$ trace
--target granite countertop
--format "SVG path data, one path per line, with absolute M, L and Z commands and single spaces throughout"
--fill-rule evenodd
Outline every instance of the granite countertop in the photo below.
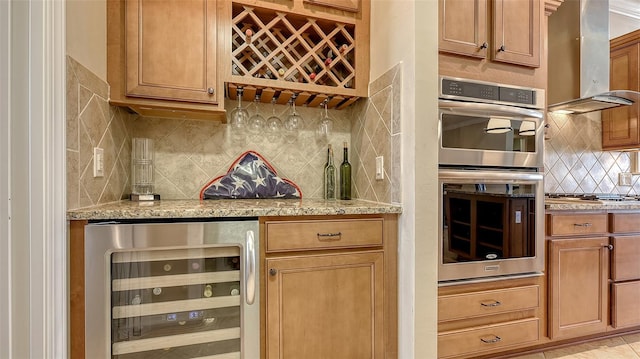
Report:
M 257 199 L 253 200 L 241 199 L 234 199 L 230 200 L 164 200 L 153 202 L 132 202 L 127 200 L 101 205 L 67 211 L 67 220 L 141 219 L 180 218 L 246 217 L 275 216 L 326 215 L 390 214 L 398 214 L 402 212 L 402 206 L 361 200 L 339 200 L 329 201 L 321 199 Z
M 591 201 L 569 198 L 545 198 L 545 210 L 606 210 L 604 211 L 612 210 L 640 210 L 640 201 L 629 200 L 621 201 L 615 201 L 597 200 Z

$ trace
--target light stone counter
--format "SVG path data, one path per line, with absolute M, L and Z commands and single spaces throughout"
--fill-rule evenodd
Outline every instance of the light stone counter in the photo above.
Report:
M 342 200 L 328 201 L 321 199 L 304 199 L 300 200 L 288 199 L 259 199 L 253 200 L 235 199 L 233 200 L 165 200 L 154 202 L 139 202 L 123 201 L 91 207 L 69 210 L 66 215 L 69 220 L 139 219 L 187 218 L 242 217 L 275 216 L 330 215 L 388 214 L 398 214 L 402 212 L 401 206 L 360 200 Z
M 550 199 L 548 197 L 545 201 L 545 208 L 547 211 L 564 210 L 592 210 L 596 211 L 629 210 L 640 210 L 640 201 L 627 200 L 625 201 L 608 201 L 602 200 L 590 201 L 578 199 L 564 198 L 554 198 Z

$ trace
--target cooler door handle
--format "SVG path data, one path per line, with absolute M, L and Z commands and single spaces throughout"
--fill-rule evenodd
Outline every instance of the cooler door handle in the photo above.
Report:
M 250 230 L 246 232 L 245 255 L 246 266 L 245 267 L 245 283 L 246 303 L 250 305 L 254 303 L 255 298 L 256 286 L 256 260 L 254 232 Z

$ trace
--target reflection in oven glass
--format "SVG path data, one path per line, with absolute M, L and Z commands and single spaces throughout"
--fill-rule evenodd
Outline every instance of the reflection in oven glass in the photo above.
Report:
M 479 185 L 444 184 L 443 205 L 443 263 L 451 263 L 493 260 L 510 258 L 531 257 L 535 255 L 535 186 L 523 184 L 506 184 Z

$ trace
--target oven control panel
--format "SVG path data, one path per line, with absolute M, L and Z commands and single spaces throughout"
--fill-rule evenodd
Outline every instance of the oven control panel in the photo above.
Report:
M 477 100 L 482 100 L 486 102 L 516 105 L 537 105 L 537 94 L 538 90 L 506 86 L 481 82 L 476 82 L 465 80 L 446 78 L 441 78 L 441 91 L 440 95 L 449 98 L 453 98 Z

